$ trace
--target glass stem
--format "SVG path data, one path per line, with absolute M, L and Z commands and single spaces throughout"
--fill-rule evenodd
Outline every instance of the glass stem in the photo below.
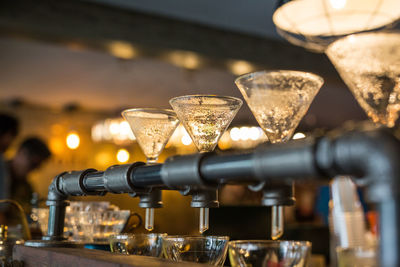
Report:
M 284 206 L 272 206 L 271 219 L 271 238 L 272 240 L 276 240 L 280 238 L 283 234 L 284 230 Z
M 154 208 L 146 208 L 145 215 L 145 229 L 148 231 L 152 231 L 154 228 Z M 153 158 L 149 158 L 148 156 L 147 161 L 147 165 L 152 165 L 157 163 L 157 157 Z
M 158 159 L 157 157 L 153 158 L 147 158 L 147 164 L 150 165 L 156 164 Z
M 148 231 L 152 231 L 154 228 L 154 208 L 146 208 L 145 219 L 145 229 Z
M 199 225 L 199 231 L 201 234 L 208 230 L 209 228 L 209 208 L 200 208 L 199 213 L 200 211 L 199 218 L 200 218 Z

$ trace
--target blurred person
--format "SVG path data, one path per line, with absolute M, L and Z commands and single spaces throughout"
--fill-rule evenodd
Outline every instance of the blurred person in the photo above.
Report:
M 10 198 L 18 202 L 23 208 L 26 213 L 29 214 L 31 207 L 30 201 L 31 201 L 33 193 L 33 189 L 28 180 L 28 175 L 33 171 L 37 169 L 52 155 L 46 143 L 37 137 L 31 137 L 24 140 L 19 147 L 15 155 L 11 160 L 7 162 L 10 179 Z
M 3 155 L 18 134 L 19 123 L 17 119 L 11 115 L 5 114 L 0 114 L 0 199 L 5 199 L 10 197 L 10 184 L 9 175 L 5 160 Z

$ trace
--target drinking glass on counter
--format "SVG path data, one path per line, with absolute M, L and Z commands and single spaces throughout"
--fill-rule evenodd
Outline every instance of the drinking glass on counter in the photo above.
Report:
M 128 255 L 137 255 L 157 257 L 161 257 L 162 251 L 162 238 L 168 235 L 164 233 L 163 234 L 157 233 L 152 233 L 150 234 L 125 234 L 111 235 L 109 239 L 110 243 L 111 252 Z
M 77 241 L 86 242 L 101 242 L 106 241 L 109 236 L 113 234 L 120 233 L 124 227 L 128 219 L 131 215 L 131 212 L 128 210 L 107 210 L 105 211 L 79 211 L 71 212 L 67 213 L 68 220 L 70 229 L 72 230 L 72 234 L 73 240 Z
M 249 266 L 258 267 L 270 266 L 289 267 L 307 267 L 310 260 L 311 250 L 311 243 L 307 241 L 283 241 L 261 240 L 240 240 L 238 241 L 233 241 L 229 242 L 229 256 L 232 267 L 245 267 Z
M 116 206 L 104 201 L 71 201 L 69 206 L 66 209 L 64 232 L 64 235 L 74 241 L 85 242 L 102 242 L 106 241 L 110 235 L 114 235 L 120 233 L 125 226 L 130 217 L 134 216 L 138 217 L 140 223 L 139 215 L 128 210 L 121 210 Z M 38 222 L 42 231 L 43 235 L 47 234 L 47 228 L 49 212 L 49 208 L 32 208 L 32 213 Z
M 164 257 L 171 260 L 179 262 L 185 261 L 210 264 L 216 266 L 223 266 L 227 255 L 229 236 L 167 236 L 163 238 L 163 243 L 162 245 Z

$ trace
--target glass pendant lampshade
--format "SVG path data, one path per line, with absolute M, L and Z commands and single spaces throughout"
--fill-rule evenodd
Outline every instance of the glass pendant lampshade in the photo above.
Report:
M 273 15 L 273 20 L 279 34 L 293 44 L 301 46 L 316 52 L 324 52 L 326 47 L 332 42 L 349 34 L 373 31 L 394 27 L 400 22 L 400 0 L 294 0 L 286 3 L 277 8 Z

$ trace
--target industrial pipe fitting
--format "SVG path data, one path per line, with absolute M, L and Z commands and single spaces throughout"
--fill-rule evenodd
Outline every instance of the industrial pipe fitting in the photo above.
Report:
M 109 192 L 117 194 L 124 193 L 130 191 L 135 191 L 134 186 L 130 179 L 132 171 L 134 168 L 145 165 L 145 163 L 141 162 L 137 162 L 132 164 L 116 165 L 110 167 L 105 170 L 103 175 L 104 185 L 105 189 Z
M 91 193 L 85 187 L 83 182 L 86 175 L 90 173 L 96 172 L 98 170 L 90 168 L 85 170 L 79 171 L 71 171 L 64 173 L 63 174 L 59 176 L 60 181 L 60 191 L 62 191 L 65 195 L 76 196 L 80 196 L 87 195 Z

